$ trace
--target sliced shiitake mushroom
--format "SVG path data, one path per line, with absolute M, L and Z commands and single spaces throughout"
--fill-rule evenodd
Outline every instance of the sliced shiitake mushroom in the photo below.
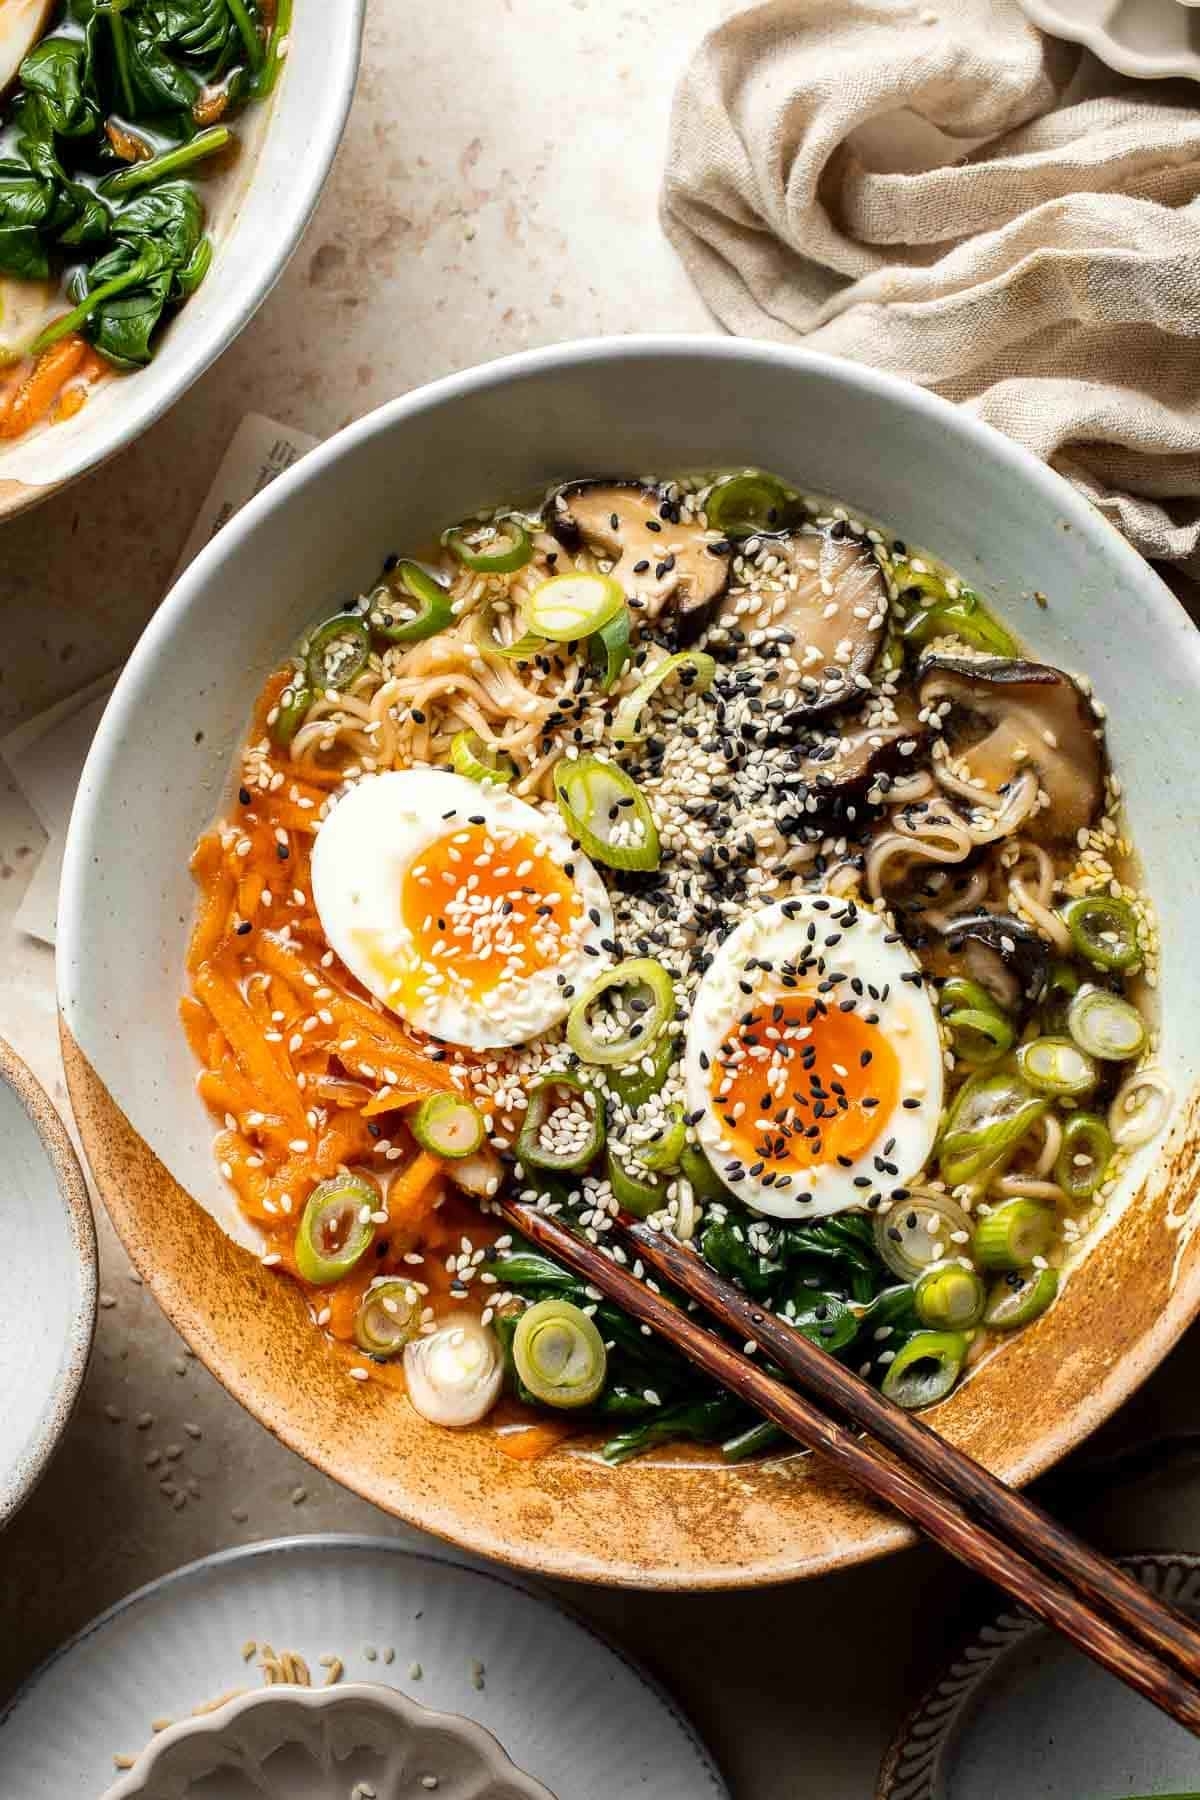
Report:
M 1045 940 L 1027 923 L 1011 915 L 984 912 L 950 920 L 943 927 L 941 940 L 923 948 L 923 959 L 933 974 L 943 977 L 963 974 L 986 988 L 1006 1011 L 1019 1014 L 1023 1003 L 1036 1000 L 1044 988 L 1048 966 L 1048 947 Z
M 583 548 L 612 563 L 611 572 L 641 620 L 650 624 L 669 613 L 679 642 L 690 642 L 710 623 L 727 585 L 732 549 L 726 541 L 714 542 L 700 525 L 682 517 L 679 502 L 656 487 L 630 482 L 580 481 L 559 489 L 546 505 L 545 524 L 563 546 L 573 552 Z
M 806 730 L 792 753 L 795 775 L 805 785 L 823 812 L 827 805 L 863 799 L 879 776 L 914 768 L 927 733 L 910 698 L 900 695 L 889 710 L 893 716 L 887 723 L 879 721 L 880 703 L 873 699 L 866 714 L 822 728 Z
M 992 794 L 1005 794 L 1024 771 L 1035 770 L 1044 800 L 1021 828 L 1027 836 L 1044 845 L 1065 844 L 1094 823 L 1104 798 L 1105 768 L 1101 729 L 1084 692 L 1067 674 L 1051 666 L 1018 659 L 986 658 L 972 661 L 932 655 L 922 661 L 917 692 L 922 708 L 952 704 L 946 727 L 952 754 L 969 781 L 980 783 Z
M 822 530 L 759 540 L 758 560 L 777 559 L 780 579 L 777 590 L 771 578 L 776 571 L 766 567 L 762 599 L 771 601 L 769 615 L 764 604 L 755 615 L 726 613 L 720 622 L 732 626 L 770 626 L 773 635 L 783 633 L 790 639 L 789 654 L 800 667 L 793 681 L 801 696 L 794 717 L 813 717 L 850 702 L 871 670 L 885 631 L 888 607 L 884 578 L 871 544 L 836 525 Z

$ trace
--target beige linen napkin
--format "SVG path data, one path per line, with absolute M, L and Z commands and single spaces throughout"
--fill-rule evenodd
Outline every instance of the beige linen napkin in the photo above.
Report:
M 676 95 L 663 199 L 664 227 L 709 306 L 730 331 L 807 345 L 887 369 L 959 401 L 1061 469 L 1147 554 L 1200 571 L 1200 86 L 1128 83 L 1076 48 L 1043 37 L 1009 0 L 767 0 L 723 23 L 704 40 Z

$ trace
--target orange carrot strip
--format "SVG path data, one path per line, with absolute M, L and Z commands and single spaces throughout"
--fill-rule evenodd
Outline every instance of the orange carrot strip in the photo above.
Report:
M 86 385 L 74 384 L 64 388 L 54 412 L 54 422 L 64 422 L 79 413 L 89 398 L 89 390 Z
M 263 872 L 252 867 L 243 873 L 237 885 L 237 910 L 243 920 L 252 920 L 258 908 L 265 883 Z
M 212 1028 L 211 1014 L 191 995 L 185 995 L 179 1003 L 180 1017 L 192 1052 L 198 1062 L 205 1065 L 209 1063 L 209 1038 Z
M 424 1055 L 380 1014 L 366 1004 L 332 985 L 329 971 L 312 967 L 294 944 L 285 942 L 273 933 L 261 933 L 258 946 L 259 956 L 266 966 L 303 993 L 307 976 L 312 976 L 322 985 L 332 988 L 331 997 L 324 1003 L 337 1022 L 347 1028 L 344 1035 L 367 1034 L 372 1039 L 370 1060 L 373 1064 L 381 1058 L 401 1077 L 401 1081 L 419 1091 L 447 1091 L 454 1085 L 448 1071 Z
M 540 1423 L 514 1431 L 501 1431 L 497 1437 L 498 1446 L 504 1454 L 513 1460 L 532 1461 L 551 1451 L 572 1434 L 572 1427 L 566 1424 Z
M 254 1017 L 234 986 L 208 962 L 203 962 L 195 970 L 193 979 L 197 993 L 227 1037 L 240 1066 L 257 1091 L 264 1110 L 276 1112 L 290 1125 L 295 1125 L 297 1137 L 309 1135 L 305 1111 L 299 1091 L 282 1072 L 269 1044 L 264 1042 Z
M 325 1327 L 334 1338 L 344 1341 L 351 1340 L 354 1334 L 354 1322 L 361 1299 L 376 1274 L 374 1267 L 366 1267 L 355 1271 L 332 1288 L 325 1291 L 325 1302 L 330 1314 Z
M 265 1170 L 251 1165 L 248 1159 L 256 1154 L 240 1133 L 226 1130 L 217 1134 L 214 1146 L 222 1174 L 226 1174 L 236 1192 L 243 1211 L 257 1223 L 278 1223 L 278 1219 L 265 1206 L 268 1184 Z
M 441 1190 L 441 1179 L 444 1168 L 443 1160 L 429 1151 L 421 1151 L 414 1160 L 392 1183 L 388 1192 L 387 1205 L 392 1228 L 414 1229 L 433 1208 L 434 1202 Z
M 38 357 L 31 372 L 19 386 L 0 418 L 0 438 L 17 438 L 46 416 L 65 383 L 81 366 L 87 350 L 86 340 L 72 333 L 51 346 Z
M 362 1108 L 362 1117 L 371 1118 L 390 1112 L 409 1107 L 431 1094 L 446 1091 L 442 1088 L 431 1086 L 425 1091 L 405 1091 L 389 1086 L 370 1099 Z

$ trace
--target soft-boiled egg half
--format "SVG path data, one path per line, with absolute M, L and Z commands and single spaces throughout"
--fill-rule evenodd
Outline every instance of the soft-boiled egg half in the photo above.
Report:
M 829 894 L 801 895 L 749 914 L 717 949 L 697 991 L 686 1037 L 686 1095 L 701 1146 L 719 1176 L 740 1200 L 761 1213 L 789 1219 L 811 1219 L 887 1201 L 923 1168 L 934 1145 L 942 1105 L 943 1053 L 937 1017 L 915 961 L 883 916 Z
M 318 830 L 312 858 L 312 895 L 327 943 L 370 992 L 419 1030 L 449 1043 L 480 1049 L 515 1045 L 545 1032 L 564 1018 L 577 991 L 609 963 L 614 920 L 604 885 L 556 814 L 543 813 L 503 789 L 448 772 L 415 769 L 383 773 L 358 781 L 337 800 Z

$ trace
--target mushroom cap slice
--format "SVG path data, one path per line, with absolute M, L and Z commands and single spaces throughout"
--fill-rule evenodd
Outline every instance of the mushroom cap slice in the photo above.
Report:
M 943 928 L 943 945 L 928 961 L 936 974 L 964 974 L 987 988 L 1007 1011 L 1019 1012 L 1021 1001 L 1035 1001 L 1044 989 L 1048 967 L 1048 944 L 1033 927 L 1009 914 L 982 913 L 951 919 Z
M 778 558 L 780 569 L 764 568 L 763 603 L 757 615 L 726 613 L 721 623 L 746 627 L 771 625 L 773 635 L 783 631 L 791 638 L 790 655 L 800 667 L 795 682 L 801 696 L 794 717 L 813 717 L 849 702 L 860 689 L 859 678 L 868 676 L 882 642 L 888 614 L 887 592 L 883 574 L 869 542 L 832 528 L 761 540 L 758 556 Z M 780 594 L 787 596 L 782 610 L 774 610 Z
M 836 801 L 857 799 L 866 795 L 876 776 L 899 769 L 914 769 L 927 732 L 910 697 L 899 694 L 890 710 L 894 716 L 886 724 L 872 717 L 881 710 L 875 699 L 861 716 L 806 732 L 793 753 L 796 773 L 822 808 Z
M 1105 760 L 1101 728 L 1083 691 L 1066 673 L 1051 666 L 1018 659 L 984 658 L 973 661 L 933 655 L 923 660 L 918 673 L 918 694 L 922 709 L 949 701 L 960 717 L 950 737 L 953 756 L 969 780 L 981 782 L 993 794 L 1002 792 L 1023 769 L 1033 768 L 1048 802 L 1033 813 L 1022 827 L 1023 834 L 1044 846 L 1064 845 L 1095 823 L 1105 796 Z M 971 720 L 983 727 L 971 736 Z
M 579 481 L 559 489 L 546 504 L 546 526 L 566 549 L 574 551 L 584 548 L 612 563 L 611 571 L 640 620 L 651 623 L 670 612 L 680 642 L 692 640 L 710 623 L 728 582 L 732 550 L 727 541 L 715 542 L 696 521 L 682 518 L 679 503 L 656 487 L 635 482 Z

